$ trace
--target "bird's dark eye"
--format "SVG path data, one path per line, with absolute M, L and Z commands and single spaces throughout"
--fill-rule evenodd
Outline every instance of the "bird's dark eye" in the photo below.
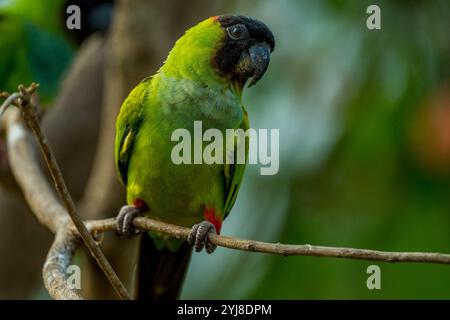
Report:
M 228 28 L 227 29 L 228 33 L 231 38 L 235 40 L 244 39 L 248 37 L 248 32 L 247 28 L 243 25 L 235 25 Z

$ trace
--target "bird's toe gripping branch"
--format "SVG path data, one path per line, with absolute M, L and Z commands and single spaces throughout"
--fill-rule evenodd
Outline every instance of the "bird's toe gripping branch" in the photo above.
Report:
M 133 205 L 126 205 L 121 208 L 117 216 L 116 221 L 116 231 L 119 236 L 124 236 L 129 238 L 139 234 L 141 232 L 133 227 L 133 222 L 134 218 L 140 216 L 145 212 L 140 208 Z
M 188 239 L 188 243 L 194 246 L 196 252 L 200 252 L 205 246 L 205 251 L 209 254 L 213 253 L 217 246 L 209 241 L 208 237 L 208 233 L 211 232 L 217 234 L 215 226 L 211 222 L 207 221 L 202 221 L 202 222 L 193 226 L 189 235 Z

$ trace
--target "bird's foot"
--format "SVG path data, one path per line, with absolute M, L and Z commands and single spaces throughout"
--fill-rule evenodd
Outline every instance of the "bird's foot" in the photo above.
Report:
M 126 205 L 121 208 L 118 215 L 116 219 L 116 233 L 120 236 L 125 236 L 129 238 L 139 234 L 141 232 L 133 227 L 133 222 L 134 218 L 142 215 L 144 211 L 140 208 L 135 206 L 130 205 Z
M 193 245 L 196 252 L 200 252 L 204 246 L 206 253 L 210 254 L 214 252 L 217 246 L 211 243 L 208 238 L 208 233 L 211 232 L 217 234 L 216 230 L 214 225 L 208 221 L 202 221 L 202 222 L 193 226 L 189 235 L 188 240 L 189 245 Z

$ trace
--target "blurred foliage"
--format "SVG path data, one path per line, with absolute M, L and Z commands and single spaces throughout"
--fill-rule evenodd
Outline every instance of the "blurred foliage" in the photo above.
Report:
M 252 128 L 280 128 L 280 172 L 274 176 L 259 176 L 259 166 L 249 166 L 235 207 L 224 225 L 223 234 L 263 241 L 367 248 L 392 251 L 450 252 L 450 21 L 450 3 L 444 0 L 426 1 L 365 1 L 333 0 L 329 1 L 254 0 L 242 2 L 220 2 L 224 13 L 243 14 L 260 19 L 270 26 L 276 37 L 276 47 L 269 70 L 257 86 L 245 92 L 244 100 L 249 112 Z M 450 298 L 450 267 L 441 265 L 373 263 L 358 261 L 305 257 L 277 257 L 261 254 L 240 252 L 219 248 L 214 255 L 194 254 L 182 298 L 272 298 L 276 299 L 355 298 L 371 299 L 382 298 Z M 19 78 L 19 72 L 11 73 L 11 67 L 26 68 L 31 79 L 43 82 L 28 65 L 33 61 L 27 47 L 14 52 L 1 48 L 0 87 L 5 73 Z M 8 27 L 0 12 L 0 32 L 14 37 L 0 37 L 0 48 L 24 36 L 16 33 L 27 31 L 33 48 L 48 42 L 45 38 L 51 31 L 30 31 L 31 18 L 19 21 L 21 28 Z M 366 269 L 371 263 L 380 265 L 382 272 L 382 289 L 370 291 L 366 286 Z M 371 3 L 381 6 L 382 30 L 366 29 L 367 8 Z M 50 70 L 62 70 L 58 63 L 68 63 L 58 50 L 36 52 L 35 56 L 52 60 Z M 23 82 L 13 78 L 6 84 L 13 83 Z M 0 0 L 1 5 L 12 0 Z
M 63 74 L 73 57 L 74 48 L 64 33 L 65 27 L 61 18 L 64 0 L 41 0 L 37 1 L 21 0 L 1 0 L 0 5 L 0 50 L 1 54 L 0 75 L 0 87 L 2 91 L 15 92 L 19 84 L 29 85 L 33 81 L 41 84 L 40 92 L 44 103 L 49 103 L 58 90 Z
M 375 1 L 381 8 L 382 30 L 374 31 L 366 29 L 366 9 L 373 1 L 250 1 L 245 4 L 237 4 L 234 11 L 264 20 L 274 31 L 277 43 L 268 72 L 256 89 L 247 91 L 244 100 L 248 106 L 252 127 L 280 128 L 280 173 L 273 177 L 259 176 L 257 171 L 250 167 L 237 203 L 223 233 L 275 242 L 357 247 L 394 251 L 423 251 L 450 252 L 450 40 L 448 36 L 450 5 L 447 1 Z M 306 257 L 272 257 L 219 251 L 214 265 L 209 257 L 194 257 L 195 267 L 191 268 L 185 291 L 185 297 L 306 299 L 323 298 L 450 298 L 450 268 L 441 265 L 377 263 L 382 269 L 382 289 L 370 291 L 366 286 L 368 262 Z
M 78 45 L 91 34 L 97 32 L 105 33 L 109 27 L 112 9 L 114 0 L 40 0 L 36 1 L 30 0 L 0 0 L 0 52 L 1 56 L 0 71 L 0 89 L 4 91 L 13 92 L 17 90 L 17 85 L 21 83 L 27 85 L 34 81 L 40 84 L 40 94 L 44 105 L 48 106 L 52 101 L 58 90 L 63 77 L 64 73 L 71 63 Z M 78 5 L 83 13 L 82 25 L 80 30 L 68 30 L 66 26 L 66 7 L 70 4 Z

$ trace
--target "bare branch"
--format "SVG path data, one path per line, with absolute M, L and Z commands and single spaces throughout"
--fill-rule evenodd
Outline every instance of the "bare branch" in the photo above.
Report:
M 77 289 L 70 288 L 68 285 L 67 272 L 67 268 L 71 265 L 73 256 L 79 244 L 79 238 L 74 234 L 73 229 L 66 226 L 64 226 L 57 232 L 53 243 L 47 256 L 43 269 L 43 278 L 45 286 L 52 298 L 60 300 L 79 300 L 83 299 Z
M 20 111 L 17 109 L 8 111 L 5 115 L 4 121 L 7 132 L 7 144 L 8 150 L 7 155 L 11 164 L 11 169 L 14 176 L 21 188 L 28 204 L 34 213 L 39 222 L 55 233 L 68 218 L 66 211 L 55 196 L 42 172 L 35 155 L 34 142 L 33 138 L 31 134 L 20 120 Z
M 391 252 L 362 249 L 333 247 L 315 246 L 307 244 L 303 245 L 291 245 L 276 243 L 269 243 L 224 236 L 209 234 L 210 241 L 219 246 L 244 251 L 265 253 L 286 256 L 314 256 L 388 262 L 405 262 L 450 264 L 450 254 L 413 252 Z M 65 271 L 70 264 L 73 255 L 79 242 L 76 229 L 71 224 L 70 228 L 63 228 L 57 235 L 45 263 L 43 275 L 46 287 L 53 298 L 58 299 L 81 299 L 77 291 L 67 287 L 67 277 Z M 190 232 L 189 228 L 174 225 L 146 218 L 140 217 L 133 221 L 134 226 L 141 231 L 157 232 L 167 234 L 179 239 L 186 240 Z M 84 222 L 89 230 L 95 235 L 110 231 L 115 231 L 116 223 L 115 218 Z
M 98 245 L 88 231 L 78 214 L 73 200 L 65 184 L 62 174 L 51 149 L 45 137 L 39 124 L 36 112 L 36 107 L 31 100 L 31 96 L 39 85 L 33 83 L 29 88 L 25 88 L 23 85 L 19 85 L 20 98 L 18 96 L 16 105 L 22 112 L 23 118 L 34 134 L 37 140 L 45 161 L 52 177 L 56 189 L 68 213 L 77 229 L 81 237 L 100 267 L 108 278 L 118 294 L 123 299 L 131 299 L 126 289 L 114 271 Z M 11 98 L 10 95 L 7 100 Z M 11 166 L 15 165 L 13 162 Z M 11 103 L 16 100 L 12 100 Z
M 19 97 L 11 98 L 10 103 L 18 104 L 24 118 L 35 134 L 51 171 L 58 191 L 63 199 L 66 209 L 61 205 L 53 194 L 37 164 L 33 149 L 33 141 L 30 133 L 25 127 L 21 121 L 19 110 L 10 110 L 3 119 L 7 132 L 8 155 L 10 160 L 13 173 L 25 195 L 27 201 L 40 223 L 44 225 L 56 234 L 54 242 L 48 254 L 43 270 L 44 283 L 51 296 L 57 299 L 83 299 L 78 291 L 68 288 L 66 270 L 71 263 L 74 253 L 86 235 L 93 242 L 95 247 L 101 252 L 96 241 L 91 234 L 96 236 L 104 232 L 115 230 L 115 219 L 96 220 L 84 223 L 79 219 L 58 167 L 49 147 L 40 129 L 30 101 L 30 95 L 36 87 L 26 89 L 21 85 Z M 276 243 L 269 243 L 224 236 L 209 234 L 209 238 L 212 243 L 220 246 L 243 251 L 267 253 L 285 256 L 293 255 L 341 258 L 390 262 L 406 262 L 450 264 L 450 254 L 419 252 L 391 252 L 362 249 L 306 245 L 291 245 Z M 141 231 L 148 231 L 168 234 L 175 238 L 186 240 L 190 232 L 189 228 L 174 225 L 146 218 L 139 217 L 133 221 L 134 226 Z M 112 269 L 105 272 L 108 277 L 113 276 L 117 277 Z M 107 260 L 102 254 L 97 262 L 103 263 Z M 75 225 L 70 221 L 68 213 L 75 219 Z M 93 243 L 84 242 L 88 247 Z M 123 294 L 127 295 L 125 290 Z
M 295 245 L 275 243 L 269 243 L 212 234 L 208 234 L 211 243 L 224 247 L 244 251 L 266 253 L 285 256 L 307 256 L 326 257 L 388 262 L 392 263 L 397 262 L 433 263 L 438 264 L 450 264 L 450 254 L 433 253 L 423 252 L 391 252 L 374 250 L 350 248 L 336 247 L 316 246 L 307 244 L 301 245 Z M 148 231 L 162 233 L 170 235 L 175 238 L 180 239 L 187 240 L 190 230 L 189 228 L 178 226 L 146 218 L 141 217 L 134 219 L 133 223 L 136 228 L 142 231 Z M 87 222 L 92 233 L 97 233 L 115 230 L 115 219 L 106 219 Z
M 0 97 L 7 97 L 3 104 L 0 107 L 0 117 L 1 117 L 8 107 L 13 104 L 16 99 L 20 97 L 20 93 L 15 93 L 11 95 L 5 94 L 7 93 L 2 93 Z

